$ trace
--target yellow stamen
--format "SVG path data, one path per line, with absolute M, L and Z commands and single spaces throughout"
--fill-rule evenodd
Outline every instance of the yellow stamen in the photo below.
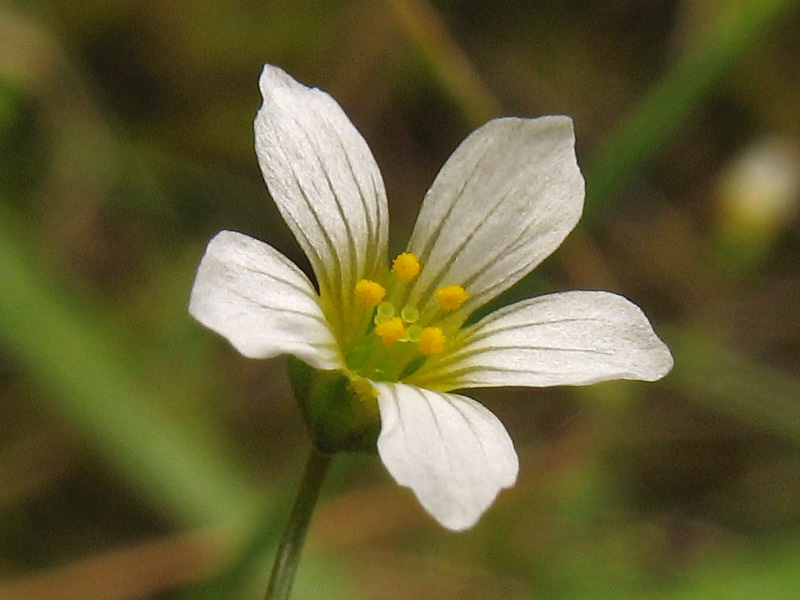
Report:
M 421 331 L 419 341 L 419 349 L 422 354 L 428 356 L 442 353 L 446 349 L 447 339 L 442 329 L 438 327 L 427 327 Z
M 402 282 L 407 283 L 413 280 L 419 274 L 421 267 L 419 260 L 414 254 L 406 252 L 399 255 L 393 260 L 392 271 Z
M 397 317 L 393 317 L 376 325 L 374 331 L 382 340 L 387 347 L 392 345 L 406 335 L 407 332 L 405 327 L 401 318 Z
M 357 300 L 362 306 L 371 308 L 379 305 L 385 296 L 386 292 L 385 288 L 378 283 L 367 279 L 363 279 L 358 281 L 355 287 L 355 293 Z
M 448 312 L 454 311 L 460 308 L 469 297 L 469 296 L 463 287 L 459 285 L 450 285 L 439 289 L 435 292 L 436 298 L 440 308 Z

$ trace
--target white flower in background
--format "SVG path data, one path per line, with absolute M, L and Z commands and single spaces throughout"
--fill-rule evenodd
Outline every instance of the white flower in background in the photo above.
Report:
M 501 490 L 516 482 L 518 459 L 506 429 L 493 414 L 477 402 L 450 391 L 469 387 L 582 385 L 613 379 L 657 380 L 670 370 L 673 360 L 639 308 L 620 296 L 603 292 L 567 292 L 521 301 L 464 327 L 465 320 L 475 310 L 522 278 L 558 247 L 577 222 L 583 209 L 584 183 L 575 158 L 572 122 L 568 117 L 506 118 L 490 121 L 467 138 L 443 167 L 425 198 L 407 249 L 389 265 L 387 258 L 388 214 L 383 181 L 369 148 L 336 102 L 327 93 L 301 85 L 279 68 L 266 65 L 259 81 L 264 101 L 255 121 L 256 151 L 267 185 L 282 215 L 311 262 L 319 291 L 297 266 L 269 245 L 238 233 L 223 231 L 211 240 L 197 274 L 190 301 L 190 314 L 226 338 L 245 356 L 262 359 L 290 353 L 318 370 L 341 372 L 362 402 L 376 404 L 381 417 L 377 448 L 383 463 L 399 484 L 410 487 L 426 510 L 445 527 L 456 530 L 471 528 Z

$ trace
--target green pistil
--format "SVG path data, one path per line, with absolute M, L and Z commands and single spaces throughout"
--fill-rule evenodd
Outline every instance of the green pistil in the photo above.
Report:
M 409 290 L 392 285 L 388 292 L 388 297 L 368 312 L 359 311 L 358 323 L 364 323 L 365 327 L 359 326 L 352 329 L 350 348 L 345 357 L 348 369 L 355 375 L 377 381 L 399 381 L 416 372 L 427 360 L 428 356 L 441 353 L 441 343 L 432 346 L 429 337 L 423 333 L 430 327 L 441 329 L 437 335 L 445 337 L 445 344 L 450 332 L 458 328 L 460 321 L 453 322 L 454 308 L 448 308 L 453 302 L 462 303 L 468 297 L 461 286 L 449 286 L 441 289 L 436 294 L 444 292 L 444 303 L 437 295 L 437 302 L 424 304 L 422 313 L 416 306 L 403 303 Z M 420 342 L 428 349 L 425 354 L 421 351 Z M 400 281 L 406 283 L 410 282 L 395 273 Z M 455 294 L 460 290 L 462 298 Z
M 415 306 L 406 305 L 401 311 L 400 315 L 404 322 L 409 324 L 416 323 L 421 315 L 418 310 Z
M 376 309 L 375 313 L 375 317 L 374 322 L 379 323 L 389 319 L 395 316 L 395 308 L 393 304 L 389 302 L 382 302 Z
M 398 312 L 391 302 L 382 302 L 374 311 L 371 325 L 364 335 L 346 355 L 346 363 L 349 370 L 362 377 L 378 381 L 397 381 L 418 369 L 426 358 L 420 354 L 416 344 L 419 340 L 423 328 L 415 322 L 419 319 L 419 311 L 413 306 L 405 306 L 400 312 L 400 317 L 406 327 L 406 333 L 400 340 L 389 346 L 385 345 L 382 339 L 374 333 L 374 326 L 396 317 Z

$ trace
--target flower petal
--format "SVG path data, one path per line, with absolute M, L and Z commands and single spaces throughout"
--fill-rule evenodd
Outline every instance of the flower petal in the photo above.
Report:
M 388 212 L 383 180 L 369 148 L 335 100 L 322 91 L 304 86 L 277 67 L 266 65 L 259 80 L 264 102 L 255 119 L 256 150 L 260 166 L 271 194 L 285 220 L 310 260 L 323 296 L 332 295 L 332 305 L 346 312 L 353 301 L 353 287 L 361 278 L 374 279 L 386 266 L 386 249 L 388 234 Z
M 669 372 L 674 362 L 667 347 L 655 334 L 648 320 L 639 308 L 621 296 L 606 292 L 583 292 L 579 291 L 548 295 L 510 305 L 491 314 L 464 331 L 464 337 L 456 351 L 414 374 L 413 383 L 448 389 L 473 387 L 581 385 L 616 379 L 658 380 Z
M 423 507 L 441 524 L 453 530 L 462 530 L 473 526 L 494 500 L 500 490 L 515 484 L 518 468 L 518 459 L 511 440 L 502 424 L 487 408 L 464 396 L 440 393 L 402 384 L 376 383 L 382 427 L 378 440 L 379 453 L 386 467 L 399 484 L 412 488 Z
M 239 233 L 224 231 L 216 235 L 209 243 L 198 270 L 190 297 L 189 313 L 203 324 L 223 336 L 242 354 L 251 358 L 268 358 L 283 354 L 292 354 L 320 369 L 337 369 L 343 367 L 343 362 L 332 334 L 320 308 L 315 290 L 306 276 L 290 261 L 276 250 L 264 243 Z
M 549 116 L 536 119 L 503 118 L 491 121 L 471 134 L 458 148 L 443 167 L 426 196 L 409 244 L 409 250 L 420 258 L 424 267 L 409 300 L 412 304 L 428 298 L 435 289 L 447 285 L 462 285 L 471 296 L 464 306 L 468 313 L 518 281 L 558 247 L 577 222 L 582 212 L 584 193 L 584 182 L 576 161 L 572 121 L 566 116 Z

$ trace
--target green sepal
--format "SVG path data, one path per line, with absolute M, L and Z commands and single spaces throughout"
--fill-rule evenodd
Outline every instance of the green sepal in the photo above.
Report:
M 354 390 L 350 379 L 340 371 L 326 371 L 315 369 L 297 358 L 289 357 L 289 372 L 290 380 L 304 420 L 313 442 L 317 449 L 324 453 L 347 452 L 376 452 L 376 445 L 381 423 L 376 398 L 368 393 L 359 393 Z

